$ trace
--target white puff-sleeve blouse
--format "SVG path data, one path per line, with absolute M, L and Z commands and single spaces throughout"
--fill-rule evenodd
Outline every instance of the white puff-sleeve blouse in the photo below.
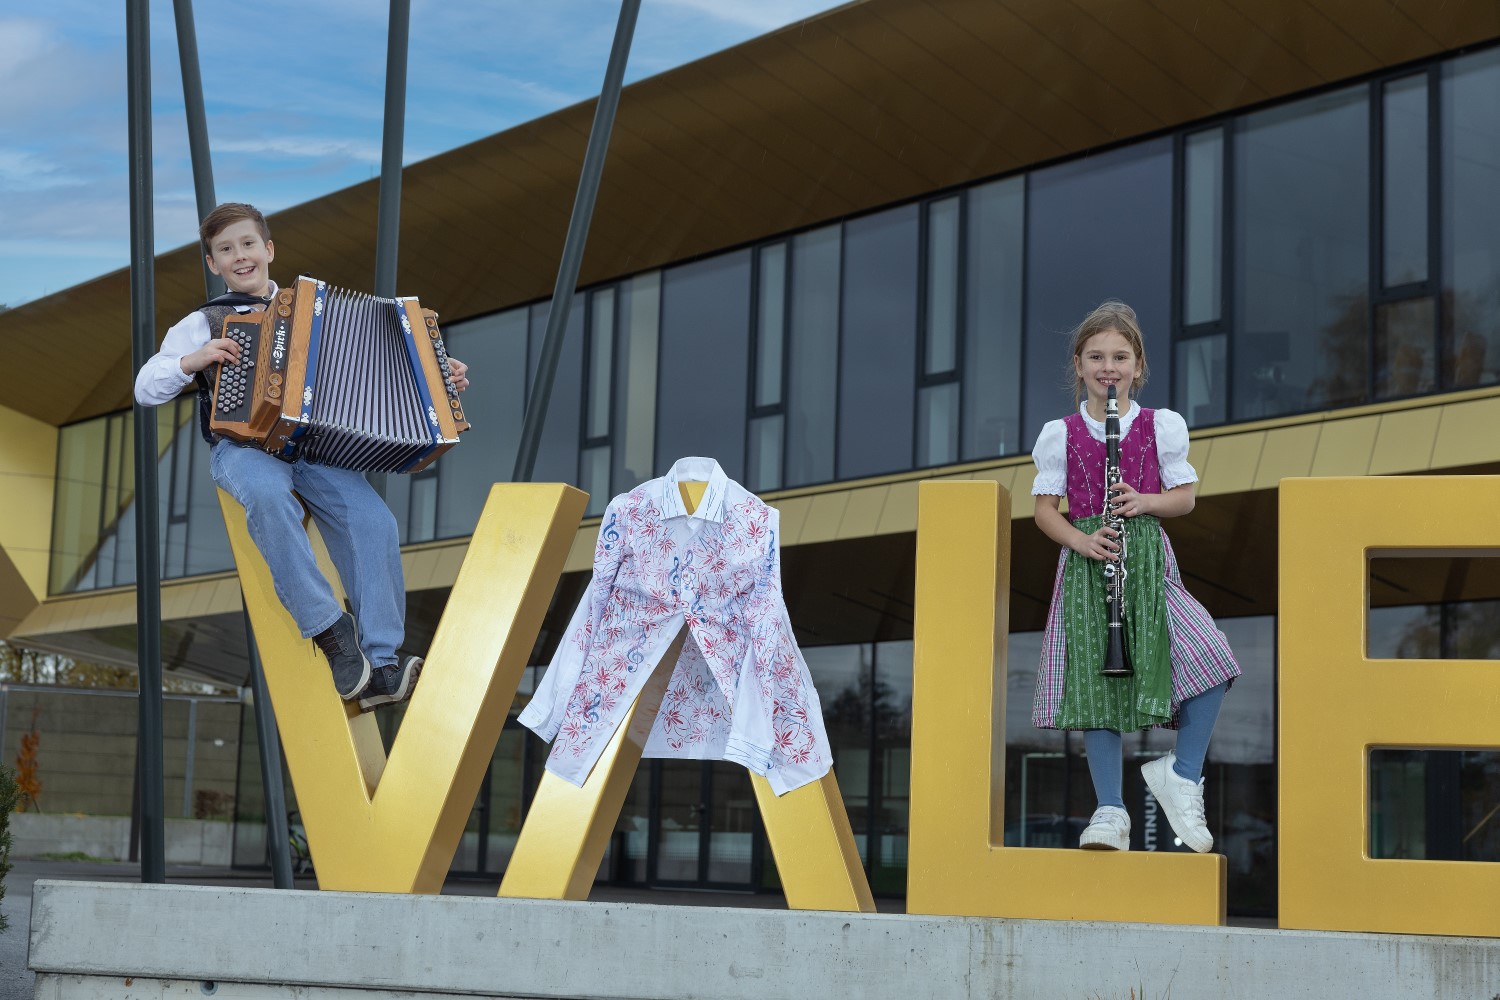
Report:
M 1187 460 L 1189 437 L 1184 417 L 1170 409 L 1156 409 L 1155 420 L 1158 458 L 1163 489 L 1169 490 L 1181 485 L 1198 481 L 1196 472 Z M 1038 471 L 1032 489 L 1032 495 L 1067 496 L 1066 422 L 1060 419 L 1046 423 L 1038 437 L 1033 453 L 1033 459 Z M 1100 441 L 1105 440 L 1104 423 L 1094 419 L 1088 414 L 1086 401 L 1080 404 L 1079 411 L 1091 436 Z M 1125 436 L 1142 409 L 1132 400 L 1129 411 L 1121 417 L 1121 437 Z

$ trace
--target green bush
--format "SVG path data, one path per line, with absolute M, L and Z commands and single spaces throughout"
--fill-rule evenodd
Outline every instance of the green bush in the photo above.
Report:
M 13 771 L 0 764 L 0 903 L 3 903 L 5 891 L 4 879 L 11 867 L 10 856 L 12 837 L 9 826 L 10 818 L 19 797 L 19 790 Z M 7 922 L 2 912 L 0 915 L 0 933 L 6 929 Z

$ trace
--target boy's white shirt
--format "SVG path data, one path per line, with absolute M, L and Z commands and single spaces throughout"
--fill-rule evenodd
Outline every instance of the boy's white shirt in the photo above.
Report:
M 180 362 L 182 358 L 201 347 L 213 338 L 207 319 L 200 310 L 195 309 L 168 330 L 157 353 L 142 365 L 135 382 L 135 400 L 145 407 L 161 405 L 175 398 L 194 381 L 194 375 L 183 373 Z M 240 313 L 251 311 L 251 306 L 235 306 L 235 310 Z M 270 282 L 270 290 L 273 297 L 277 290 L 276 283 Z

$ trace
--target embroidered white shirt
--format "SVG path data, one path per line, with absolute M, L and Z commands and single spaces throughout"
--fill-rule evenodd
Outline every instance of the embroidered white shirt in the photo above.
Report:
M 645 757 L 733 760 L 766 777 L 777 795 L 823 777 L 832 763 L 819 699 L 793 634 L 781 591 L 777 511 L 731 480 L 711 458 L 683 458 L 666 474 L 613 499 L 604 515 L 596 548 L 593 576 L 552 661 L 520 721 L 553 744 L 546 769 L 576 785 L 582 785 L 650 675 L 685 625 L 688 632 L 643 751 Z M 677 485 L 683 481 L 708 483 L 695 512 L 687 513 Z
M 1177 412 L 1167 409 L 1156 409 L 1154 418 L 1157 441 L 1157 449 L 1163 489 L 1171 489 L 1184 484 L 1199 481 L 1196 472 L 1187 460 L 1189 437 L 1185 421 Z M 1033 459 L 1038 470 L 1032 489 L 1032 495 L 1067 496 L 1067 472 L 1066 461 L 1067 433 L 1064 419 L 1046 422 L 1033 449 Z M 1091 436 L 1098 441 L 1105 440 L 1104 423 L 1090 416 L 1085 401 L 1080 404 L 1079 411 Z M 1120 417 L 1122 439 L 1128 432 L 1140 410 L 1139 405 L 1132 399 L 1128 411 Z
M 194 376 L 183 372 L 180 362 L 183 357 L 201 347 L 214 337 L 207 320 L 200 310 L 195 309 L 168 330 L 157 353 L 144 363 L 138 373 L 135 384 L 135 399 L 144 406 L 156 406 L 171 401 L 193 382 Z M 235 311 L 242 313 L 251 311 L 251 306 L 236 306 Z M 278 286 L 271 282 L 271 296 L 275 295 Z

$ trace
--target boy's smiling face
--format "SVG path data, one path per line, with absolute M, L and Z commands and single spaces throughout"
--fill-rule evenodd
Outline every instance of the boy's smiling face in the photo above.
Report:
M 264 297 L 271 293 L 268 266 L 274 258 L 274 243 L 263 238 L 254 220 L 244 219 L 227 226 L 213 237 L 210 243 L 212 252 L 207 257 L 208 266 L 213 273 L 223 277 L 229 290 Z

